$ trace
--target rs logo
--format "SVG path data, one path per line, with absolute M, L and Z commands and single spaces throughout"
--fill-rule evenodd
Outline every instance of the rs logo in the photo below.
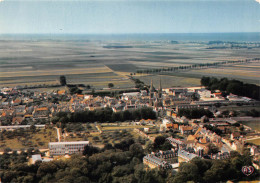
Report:
M 243 166 L 242 168 L 242 172 L 247 176 L 251 175 L 254 171 L 254 168 L 251 166 Z

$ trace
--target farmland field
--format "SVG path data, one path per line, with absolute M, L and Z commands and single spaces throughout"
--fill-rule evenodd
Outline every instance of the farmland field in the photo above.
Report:
M 127 77 L 139 69 L 164 68 L 169 67 L 187 66 L 192 64 L 209 63 L 233 60 L 239 60 L 255 58 L 260 58 L 260 48 L 246 49 L 208 49 L 206 42 L 181 42 L 178 44 L 172 44 L 168 41 L 91 41 L 39 40 L 13 41 L 0 41 L 0 87 L 21 85 L 19 86 L 28 86 L 58 84 L 60 75 L 65 75 L 67 79 L 67 83 L 74 84 L 88 84 L 97 89 L 107 87 L 108 83 L 113 82 L 116 88 L 130 88 L 134 87 L 134 83 Z M 215 68 L 209 68 L 180 72 L 160 73 L 157 75 L 137 75 L 135 76 L 149 85 L 152 78 L 158 86 L 159 77 L 161 77 L 163 87 L 182 86 L 192 86 L 199 85 L 200 78 L 205 75 L 210 76 L 234 78 L 251 83 L 259 84 L 259 79 L 260 62 L 252 62 L 254 63 L 226 65 Z

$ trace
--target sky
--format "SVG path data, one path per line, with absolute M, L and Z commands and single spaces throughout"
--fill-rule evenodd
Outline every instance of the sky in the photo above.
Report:
M 113 34 L 136 33 L 207 33 L 230 32 L 260 32 L 260 0 L 142 0 L 61 0 L 0 0 L 0 34 L 11 34 L 15 33 L 30 34 L 67 34 Z

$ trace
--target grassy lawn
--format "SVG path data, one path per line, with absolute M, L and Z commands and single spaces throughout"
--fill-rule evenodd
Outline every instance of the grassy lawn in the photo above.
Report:
M 79 136 L 73 137 L 75 136 L 71 137 L 69 136 L 65 138 L 66 143 L 67 142 L 78 141 L 85 141 L 84 138 L 85 137 L 77 137 Z

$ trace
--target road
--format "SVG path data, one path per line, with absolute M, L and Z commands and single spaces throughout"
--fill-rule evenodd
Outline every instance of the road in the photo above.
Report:
M 61 141 L 60 128 L 55 127 L 55 128 L 57 131 L 58 142 L 60 142 Z

